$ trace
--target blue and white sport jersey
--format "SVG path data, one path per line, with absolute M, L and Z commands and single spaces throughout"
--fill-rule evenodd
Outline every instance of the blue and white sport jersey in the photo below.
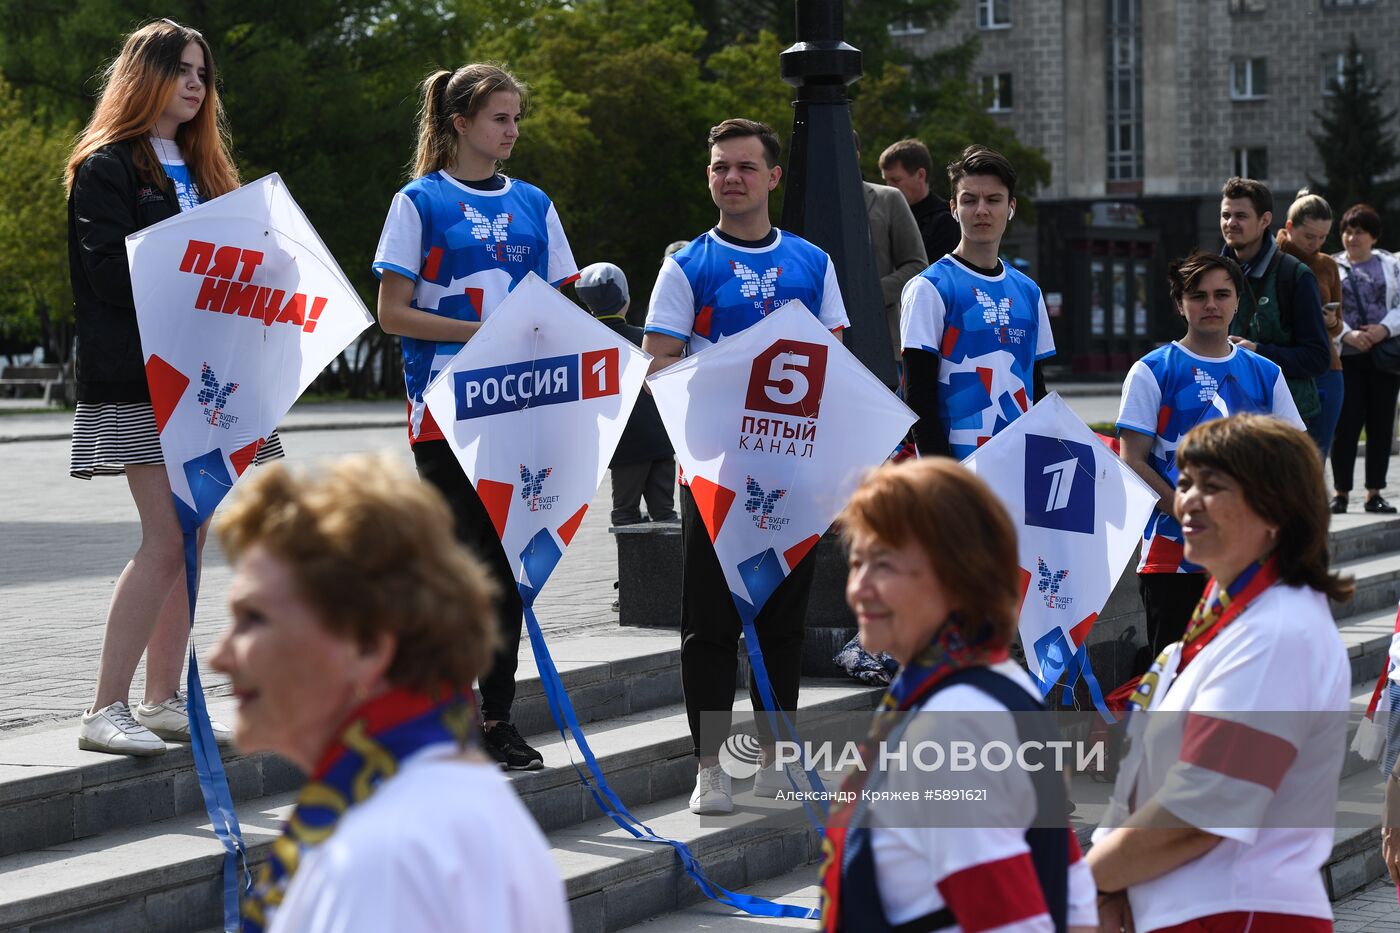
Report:
M 507 177 L 497 190 L 472 188 L 441 171 L 411 181 L 394 196 L 372 264 L 377 278 L 387 270 L 415 282 L 411 304 L 416 309 L 463 321 L 485 321 L 512 289 L 531 271 L 558 287 L 576 278 L 579 272 L 556 211 L 548 196 L 533 185 Z M 434 375 L 454 357 L 463 344 L 402 337 L 406 389 L 410 405 L 410 441 L 444 439 L 422 400 L 422 393 Z
M 902 347 L 939 354 L 938 414 L 948 433 L 953 457 L 964 459 L 1031 407 L 1035 362 L 1056 353 L 1047 311 L 1039 287 L 1028 277 L 1004 263 L 998 276 L 982 275 L 947 254 L 909 282 L 903 288 L 900 323 Z
M 1153 437 L 1153 445 L 1148 458 L 1149 465 L 1172 487 L 1177 481 L 1176 451 L 1184 435 L 1199 423 L 1226 416 L 1249 412 L 1271 414 L 1304 431 L 1305 427 L 1280 369 L 1274 362 L 1236 345 L 1227 356 L 1216 358 L 1200 357 L 1175 341 L 1150 352 L 1132 366 L 1124 382 L 1117 427 Z M 1193 573 L 1204 569 L 1184 559 L 1182 529 L 1176 518 L 1157 509 L 1145 527 L 1138 573 Z
M 171 180 L 181 212 L 191 210 L 203 203 L 203 199 L 194 181 L 177 142 L 173 140 L 152 136 L 150 142 L 166 176 Z
M 771 243 L 758 247 L 737 245 L 712 228 L 664 261 L 652 293 L 644 330 L 686 341 L 691 354 L 744 330 L 788 302 L 799 299 L 829 331 L 849 326 L 832 262 L 825 252 L 793 234 L 773 228 Z

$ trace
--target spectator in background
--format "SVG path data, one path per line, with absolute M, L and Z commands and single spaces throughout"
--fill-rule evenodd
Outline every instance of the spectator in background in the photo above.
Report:
M 1330 206 L 1325 199 L 1303 189 L 1289 209 L 1285 227 L 1277 233 L 1276 244 L 1280 250 L 1306 264 L 1317 280 L 1331 352 L 1331 364 L 1327 372 L 1315 379 L 1321 412 L 1308 421 L 1308 431 L 1326 460 L 1343 402 L 1343 373 L 1337 341 L 1343 330 L 1341 310 L 1341 285 L 1336 261 L 1320 250 L 1331 229 L 1333 218 Z
M 645 520 L 640 511 L 641 500 L 645 497 L 649 519 L 654 522 L 676 521 L 674 452 L 650 392 L 643 392 L 639 396 L 611 462 L 613 505 L 610 522 L 615 526 L 636 524 Z M 625 321 L 631 301 L 627 281 L 621 269 L 612 263 L 600 262 L 584 267 L 575 286 L 579 298 L 598 321 L 640 347 L 643 330 Z
M 1335 496 L 1331 506 L 1333 514 L 1345 513 L 1352 484 L 1357 445 L 1363 425 L 1368 437 L 1365 471 L 1366 500 L 1364 506 L 1366 512 L 1392 514 L 1397 510 L 1379 494 L 1386 484 L 1400 376 L 1374 366 L 1371 350 L 1389 337 L 1400 334 L 1400 259 L 1387 251 L 1374 248 L 1382 230 L 1379 214 L 1370 205 L 1358 204 L 1347 210 L 1340 223 L 1344 251 L 1334 255 L 1341 277 L 1344 319 L 1341 354 L 1345 387 L 1343 405 L 1331 453 Z
M 1276 363 L 1282 369 L 1300 417 L 1306 422 L 1322 413 L 1314 378 L 1326 374 L 1330 354 L 1316 277 L 1302 262 L 1278 249 L 1268 231 L 1273 219 L 1273 197 L 1267 186 L 1255 180 L 1232 176 L 1223 186 L 1219 229 L 1225 244 L 1222 254 L 1236 261 L 1245 273 L 1244 288 L 1240 294 L 1238 312 L 1230 328 L 1230 340 Z
M 864 196 L 877 272 L 880 279 L 892 352 L 898 366 L 902 361 L 900 334 L 900 299 L 904 285 L 928 266 L 929 262 L 918 225 L 905 197 L 895 188 L 863 181 Z M 859 151 L 859 137 L 855 140 Z
M 880 156 L 879 165 L 885 184 L 900 190 L 908 202 L 919 229 L 928 263 L 934 263 L 957 247 L 961 238 L 961 228 L 953 215 L 950 204 L 931 190 L 929 182 L 933 171 L 932 159 L 928 149 L 920 140 L 911 138 L 895 142 L 885 149 Z

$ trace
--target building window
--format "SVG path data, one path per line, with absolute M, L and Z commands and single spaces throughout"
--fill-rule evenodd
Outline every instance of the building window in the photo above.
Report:
M 1229 9 L 1231 13 L 1251 13 L 1264 12 L 1266 9 L 1266 0 L 1230 0 L 1229 5 Z
M 1106 94 L 1107 140 L 1106 177 L 1109 182 L 1139 180 L 1143 177 L 1142 50 L 1140 0 L 1106 0 Z
M 1012 75 L 1008 73 L 1000 73 L 979 77 L 979 91 L 989 113 L 1003 113 L 1011 111 L 1013 107 L 1012 90 Z
M 1322 0 L 1322 4 L 1323 9 L 1332 9 L 1367 6 L 1371 6 L 1375 4 L 1375 0 Z
M 980 29 L 996 29 L 1007 28 L 1011 27 L 1010 0 L 977 0 L 977 24 Z
M 1322 56 L 1321 65 L 1321 80 L 1322 92 L 1324 96 L 1331 96 L 1336 93 L 1336 89 L 1345 84 L 1345 70 L 1347 62 L 1347 53 L 1343 51 L 1332 53 L 1327 53 Z M 1371 82 L 1372 66 L 1371 55 L 1365 51 L 1360 52 L 1361 64 L 1366 75 L 1367 84 Z
M 1233 148 L 1233 175 L 1240 177 L 1264 180 L 1269 177 L 1268 172 L 1267 149 L 1262 147 Z
M 891 36 L 898 37 L 920 35 L 926 33 L 926 28 L 919 22 L 919 17 L 911 13 L 900 17 L 889 25 L 888 31 Z
M 1267 81 L 1267 60 L 1263 58 L 1233 60 L 1231 64 L 1231 77 L 1230 92 L 1232 100 L 1253 100 L 1267 97 L 1268 92 Z

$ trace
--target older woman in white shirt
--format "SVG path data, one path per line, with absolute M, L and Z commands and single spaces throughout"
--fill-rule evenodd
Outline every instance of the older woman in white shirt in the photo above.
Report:
M 570 923 L 563 884 L 541 831 L 493 762 L 482 753 L 470 684 L 488 666 L 496 637 L 491 605 L 493 588 L 481 564 L 456 542 L 446 502 L 394 460 L 386 456 L 348 458 L 306 479 L 277 466 L 254 478 L 234 499 L 216 530 L 237 571 L 230 589 L 232 624 L 212 653 L 212 667 L 229 675 L 239 705 L 233 738 L 241 751 L 273 750 L 310 775 L 243 908 L 242 933 L 326 933 L 355 930 L 567 932 Z
M 1149 713 L 1130 718 L 1131 750 L 1121 766 L 1113 797 L 1088 856 L 1100 894 L 1101 930 L 1311 932 L 1331 931 L 1331 905 L 1319 872 L 1332 848 L 1332 823 L 1344 753 L 1350 670 L 1327 600 L 1350 598 L 1353 586 L 1328 570 L 1326 490 L 1316 449 L 1302 432 L 1268 415 L 1240 415 L 1199 425 L 1187 435 L 1177 455 L 1180 472 L 1175 501 L 1188 559 L 1205 567 L 1212 578 L 1182 641 L 1167 646 L 1140 684 L 1131 705 Z

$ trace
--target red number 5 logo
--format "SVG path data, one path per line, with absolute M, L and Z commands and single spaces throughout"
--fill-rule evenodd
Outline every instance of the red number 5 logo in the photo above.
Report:
M 828 349 L 825 345 L 780 339 L 755 358 L 750 375 L 745 405 L 747 409 L 811 418 L 817 417 L 824 388 Z

